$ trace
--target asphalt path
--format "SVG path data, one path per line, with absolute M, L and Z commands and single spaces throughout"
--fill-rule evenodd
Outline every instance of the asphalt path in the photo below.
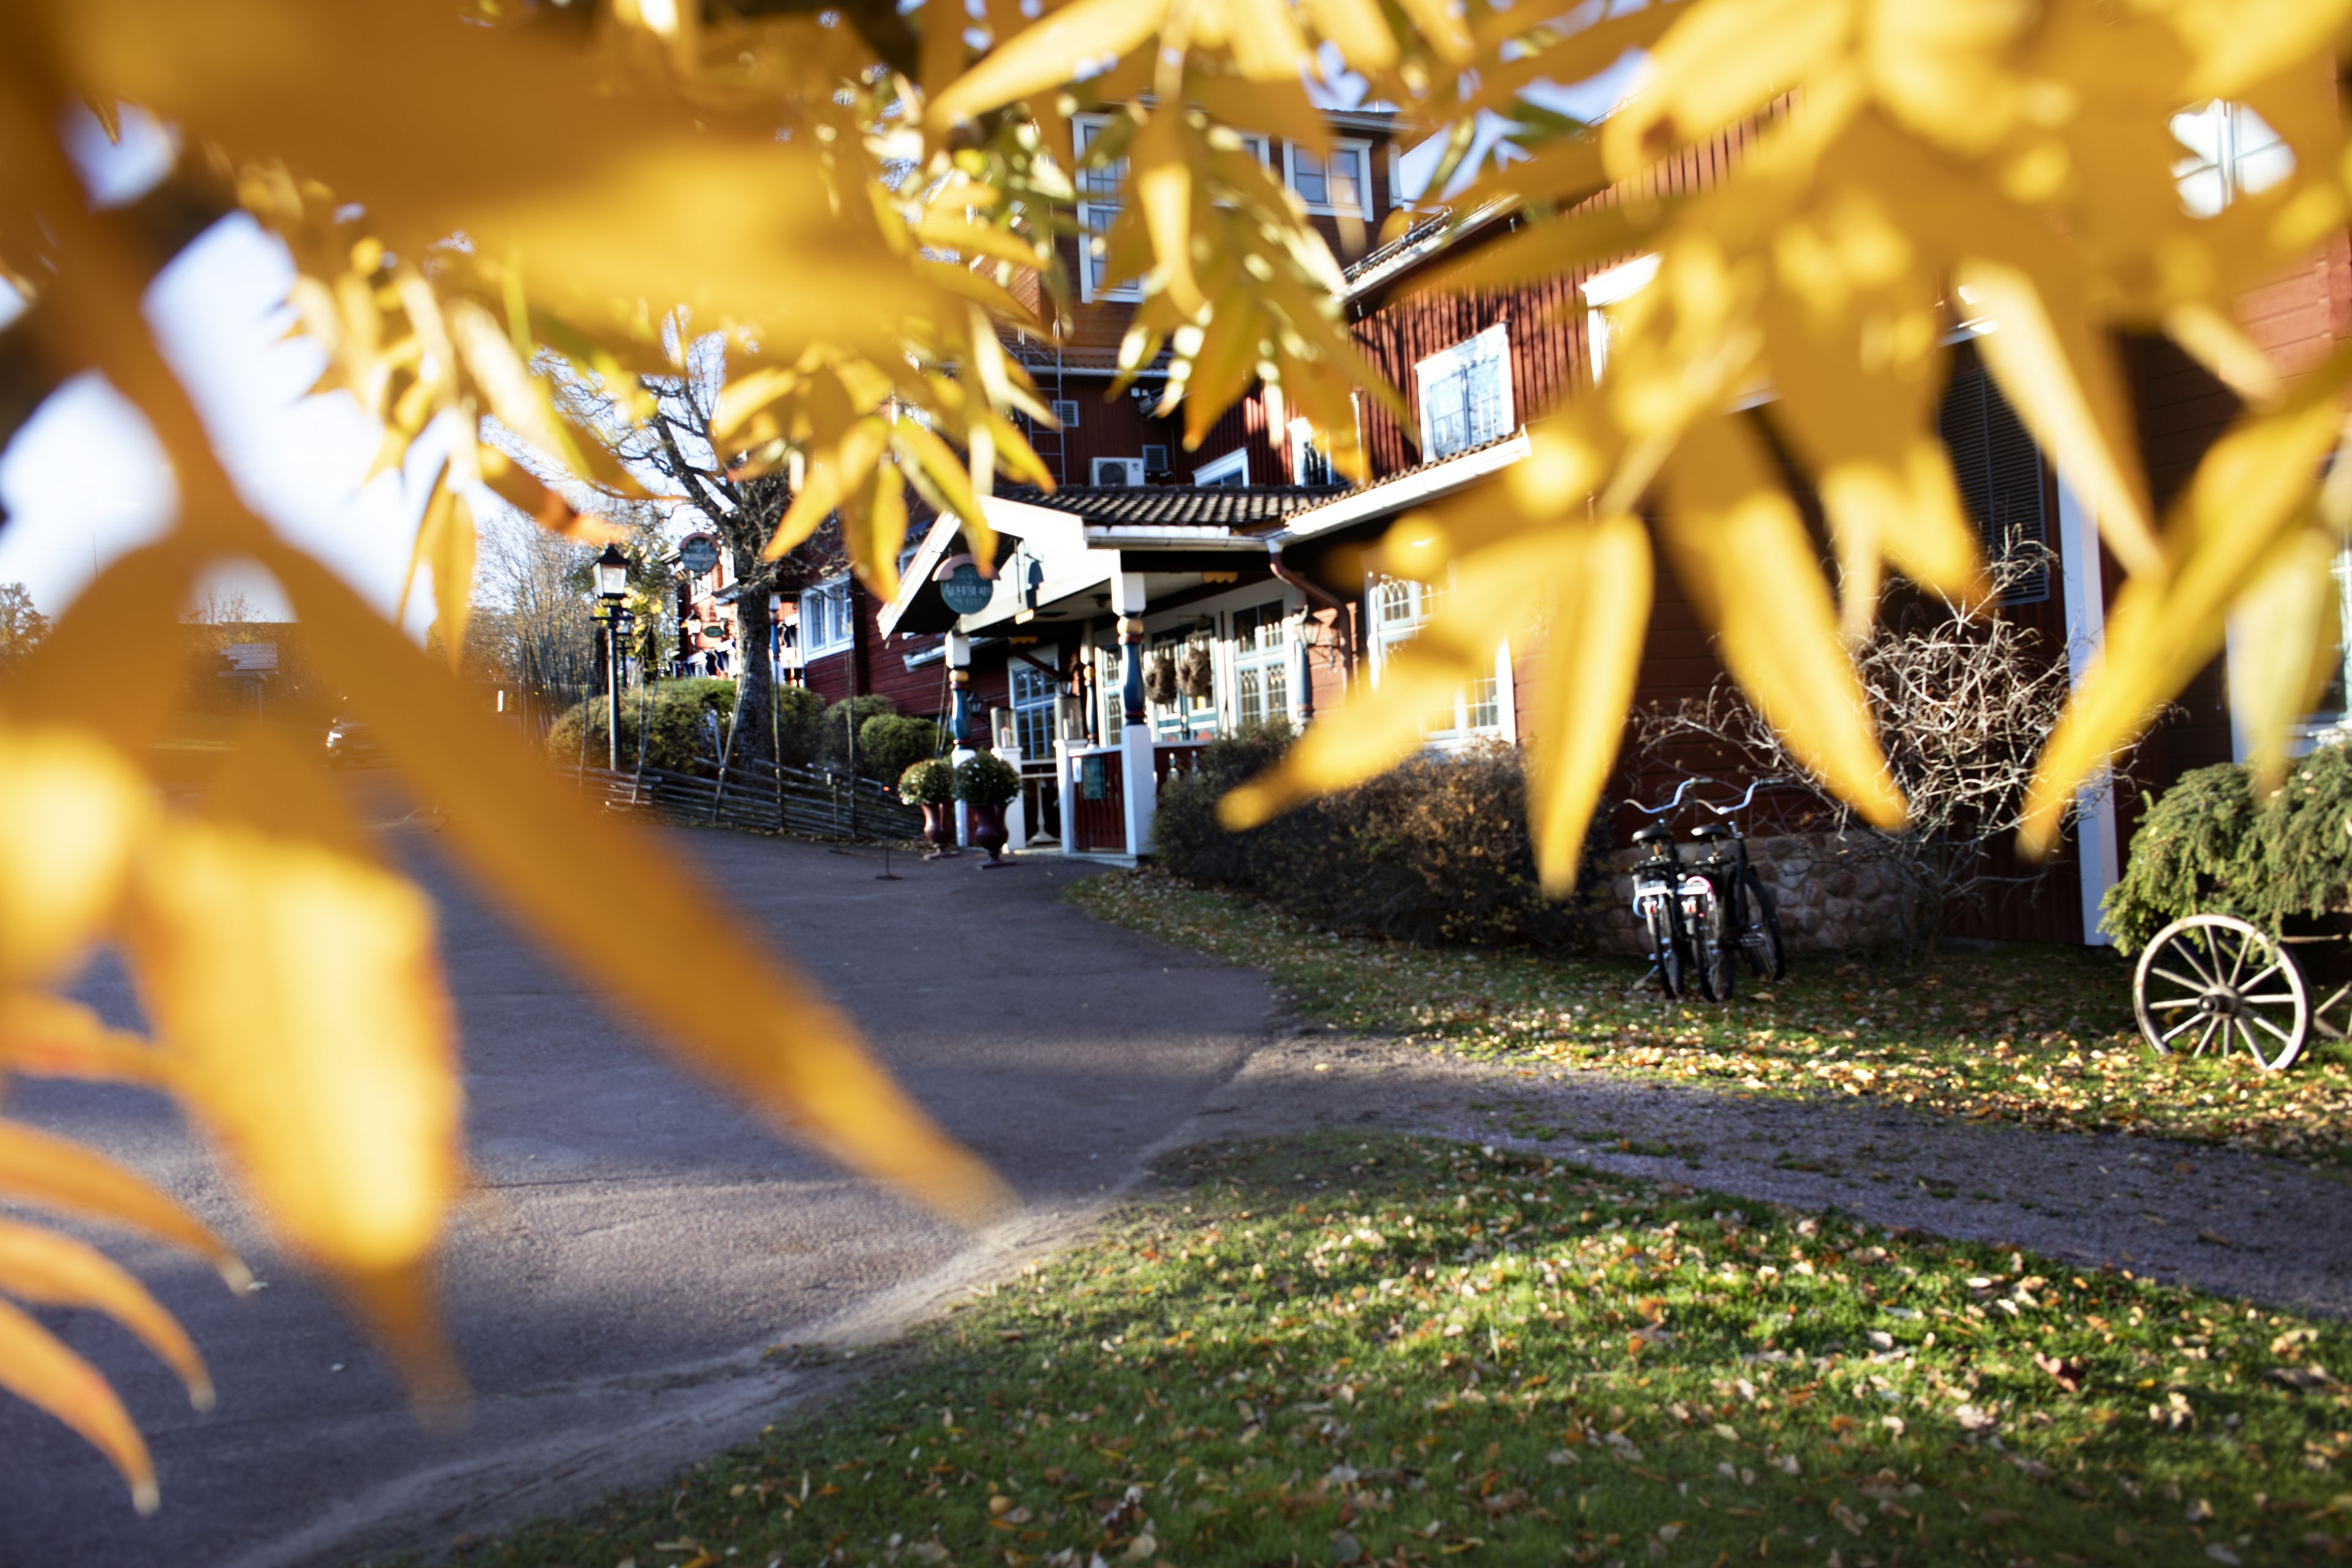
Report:
M 731 835 L 676 833 L 677 850 L 855 1015 L 903 1085 L 1016 1186 L 1029 1211 L 991 1237 L 968 1237 L 777 1138 L 607 1016 L 572 974 L 545 962 L 414 826 L 392 836 L 439 902 L 448 979 L 461 1017 L 473 1185 L 443 1252 L 444 1300 L 476 1398 L 461 1429 L 429 1431 L 332 1295 L 274 1252 L 209 1158 L 160 1097 L 112 1087 L 40 1082 L 13 1090 L 9 1113 L 85 1141 L 157 1180 L 253 1259 L 265 1289 L 237 1300 L 198 1261 L 114 1233 L 101 1238 L 190 1329 L 220 1388 L 215 1410 L 193 1414 L 175 1382 L 118 1329 L 88 1314 L 45 1312 L 44 1319 L 112 1378 L 154 1448 L 164 1504 L 142 1520 L 106 1463 L 48 1417 L 0 1395 L 0 1563 L 261 1567 L 353 1561 L 407 1547 L 436 1554 L 456 1539 L 663 1476 L 761 1426 L 814 1379 L 768 1349 L 884 1327 L 1083 1215 L 1134 1172 L 1139 1153 L 1185 1122 L 1265 1035 L 1274 1000 L 1264 980 L 1091 921 L 1058 898 L 1086 866 L 1033 859 L 1010 871 L 897 858 L 887 881 L 874 853 Z M 120 1024 L 139 1020 L 122 973 L 101 956 L 78 990 Z M 659 970 L 674 951 L 669 932 L 631 929 L 625 889 L 614 889 L 613 920 L 639 963 Z M 736 1025 L 728 999 L 679 987 L 677 1016 L 687 1028 L 722 1034 Z

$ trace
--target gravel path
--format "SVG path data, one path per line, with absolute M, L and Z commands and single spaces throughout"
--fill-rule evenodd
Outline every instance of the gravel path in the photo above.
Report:
M 1430 1132 L 1549 1153 L 1614 1173 L 1662 1179 L 1811 1209 L 1835 1207 L 1888 1226 L 2035 1249 L 2053 1258 L 2331 1316 L 2352 1316 L 2352 1189 L 2345 1176 L 2253 1153 L 2146 1138 L 2042 1131 L 2004 1123 L 1955 1121 L 1861 1100 L 1789 1100 L 1562 1069 L 1486 1064 L 1308 1026 L 1291 1028 L 1256 1053 L 1169 1143 L 1353 1124 Z

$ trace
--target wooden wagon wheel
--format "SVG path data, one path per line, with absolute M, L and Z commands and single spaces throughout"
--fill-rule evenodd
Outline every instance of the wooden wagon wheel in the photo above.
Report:
M 2134 978 L 2134 1005 L 2140 1030 L 2153 1049 L 2167 1053 L 2185 1045 L 2192 1057 L 2244 1047 L 2265 1071 L 2281 1071 L 2295 1060 L 2307 1038 L 2311 1011 L 2302 970 L 2283 943 L 2259 928 L 2235 917 L 2196 914 L 2166 927 L 2143 949 Z

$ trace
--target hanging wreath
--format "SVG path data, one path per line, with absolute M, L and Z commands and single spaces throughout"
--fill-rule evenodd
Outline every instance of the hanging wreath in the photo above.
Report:
M 1176 684 L 1184 696 L 1197 702 L 1209 700 L 1213 692 L 1213 663 L 1211 649 L 1203 643 L 1188 644 L 1176 668 Z
M 1178 692 L 1178 675 L 1175 661 L 1163 652 L 1152 658 L 1147 664 L 1144 675 L 1144 689 L 1147 699 L 1155 705 L 1172 705 L 1176 700 Z

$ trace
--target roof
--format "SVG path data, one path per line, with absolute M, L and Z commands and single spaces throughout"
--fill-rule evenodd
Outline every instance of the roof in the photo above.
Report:
M 1342 493 L 1334 487 L 1246 487 L 1162 485 L 1136 487 L 1065 487 L 1049 493 L 1033 487 L 1003 487 L 994 493 L 1003 499 L 1073 514 L 1089 527 L 1207 527 L 1265 532 L 1289 516 Z
M 1328 492 L 1289 516 L 1276 536 L 1276 543 L 1325 533 L 1358 521 L 1380 518 L 1404 507 L 1446 494 L 1510 466 L 1527 455 L 1530 445 L 1524 426 L 1507 435 L 1342 491 Z
M 1396 239 L 1371 250 L 1344 269 L 1347 299 L 1356 299 L 1427 260 L 1444 253 L 1496 221 L 1517 211 L 1521 204 L 1517 196 L 1497 196 L 1465 213 L 1439 207 Z

